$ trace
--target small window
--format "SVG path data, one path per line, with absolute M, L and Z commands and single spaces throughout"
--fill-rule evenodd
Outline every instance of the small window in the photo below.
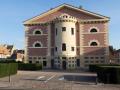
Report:
M 32 61 L 29 61 L 29 63 L 32 63 Z
M 38 57 L 38 59 L 41 59 L 41 57 Z
M 97 42 L 91 42 L 90 46 L 97 46 L 98 45 Z
M 71 34 L 74 35 L 74 28 L 71 28 Z
M 66 57 L 62 57 L 62 59 L 66 59 Z
M 94 59 L 94 57 L 89 57 L 92 59 Z
M 74 51 L 74 47 L 71 47 L 71 51 Z
M 46 57 L 43 57 L 43 59 L 46 59 Z
M 35 59 L 37 59 L 37 57 L 32 58 Z
M 64 42 L 62 45 L 62 51 L 66 51 L 66 44 Z
M 86 60 L 85 63 L 89 63 L 90 62 Z
M 56 36 L 57 34 L 57 27 L 56 29 Z
M 32 59 L 32 57 L 29 57 L 29 59 Z
M 99 59 L 99 57 L 95 57 L 95 59 Z
M 62 31 L 66 31 L 66 27 L 62 27 Z
M 97 29 L 93 28 L 89 31 L 92 33 L 98 32 L 97 31 Z
M 39 61 L 36 61 L 36 63 L 39 63 Z
M 94 61 L 97 63 L 99 63 L 99 61 Z
M 101 59 L 104 59 L 104 57 L 101 57 Z
M 35 46 L 36 47 L 41 47 L 41 44 L 40 43 L 36 43 Z
M 37 30 L 36 32 L 35 30 L 35 34 L 39 35 L 40 33 L 41 35 L 41 31 Z
M 84 57 L 85 59 L 89 59 L 89 57 Z

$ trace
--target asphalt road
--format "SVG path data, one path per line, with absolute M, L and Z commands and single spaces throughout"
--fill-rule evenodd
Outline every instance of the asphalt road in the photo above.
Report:
M 43 71 L 18 71 L 17 75 L 15 75 L 11 76 L 11 82 L 7 82 L 9 81 L 9 79 L 8 77 L 2 78 L 0 78 L 0 90 L 120 90 L 120 85 L 111 85 L 97 84 L 96 86 L 96 74 L 87 72 L 74 72 L 60 71 L 47 70 Z

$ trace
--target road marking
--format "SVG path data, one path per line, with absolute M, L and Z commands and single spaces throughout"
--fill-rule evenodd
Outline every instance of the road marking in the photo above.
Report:
M 57 75 L 54 75 L 52 76 L 45 81 L 44 80 L 45 84 L 47 82 L 56 76 Z
M 35 79 L 39 80 L 45 77 L 46 76 L 41 76 Z

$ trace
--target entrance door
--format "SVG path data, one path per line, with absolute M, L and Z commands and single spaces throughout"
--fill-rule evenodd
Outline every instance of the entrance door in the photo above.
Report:
M 66 61 L 62 61 L 62 69 L 66 70 Z
M 43 61 L 43 66 L 46 67 L 47 66 L 47 62 L 45 61 Z
M 80 59 L 77 59 L 76 61 L 77 63 L 77 67 L 80 67 Z
M 54 59 L 51 59 L 51 67 L 53 70 L 54 66 Z

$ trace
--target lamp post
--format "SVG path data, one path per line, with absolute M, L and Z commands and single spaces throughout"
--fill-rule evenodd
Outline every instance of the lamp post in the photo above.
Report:
M 9 71 L 8 69 L 9 73 L 8 71 L 9 77 L 9 82 L 11 82 L 10 73 L 11 68 L 10 67 L 10 63 L 8 61 L 8 65 Z

